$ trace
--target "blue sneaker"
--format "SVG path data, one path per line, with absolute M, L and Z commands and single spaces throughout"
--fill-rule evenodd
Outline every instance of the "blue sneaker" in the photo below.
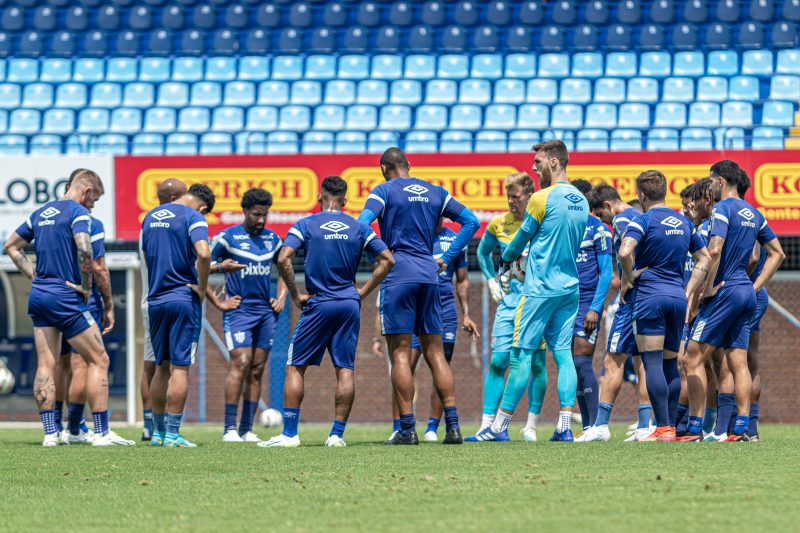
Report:
M 507 430 L 497 433 L 493 432 L 489 426 L 476 434 L 465 438 L 464 442 L 509 442 L 510 440 L 509 435 Z
M 154 431 L 150 440 L 150 446 L 158 447 L 163 446 L 165 435 L 165 433 Z
M 82 418 L 80 424 L 80 431 L 87 433 L 90 431 L 86 423 L 86 419 Z
M 179 434 L 168 434 L 164 438 L 163 445 L 164 447 L 181 448 L 195 448 L 198 446 L 196 444 L 189 442 L 186 438 Z
M 567 430 L 560 432 L 556 430 L 549 440 L 552 442 L 574 442 L 574 437 L 571 429 L 567 429 Z

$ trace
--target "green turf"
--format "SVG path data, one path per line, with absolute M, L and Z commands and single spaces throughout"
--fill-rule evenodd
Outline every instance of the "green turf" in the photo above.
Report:
M 763 426 L 763 442 L 756 444 L 619 443 L 625 429 L 618 426 L 614 442 L 585 444 L 541 443 L 479 444 L 448 447 L 436 444 L 391 448 L 378 444 L 388 434 L 388 426 L 353 426 L 347 430 L 347 449 L 322 448 L 328 426 L 302 425 L 303 446 L 298 449 L 261 449 L 253 445 L 221 444 L 219 428 L 186 428 L 185 435 L 203 445 L 195 450 L 158 449 L 139 444 L 136 448 L 40 447 L 38 430 L 0 430 L 0 530 L 13 531 L 52 529 L 101 530 L 117 529 L 211 531 L 253 529 L 394 531 L 477 530 L 611 531 L 716 530 L 732 529 L 798 531 L 800 491 L 800 455 L 797 451 L 799 426 Z M 540 429 L 540 437 L 548 437 L 552 426 Z M 120 430 L 127 437 L 138 435 L 137 430 Z M 264 438 L 276 431 L 261 429 Z

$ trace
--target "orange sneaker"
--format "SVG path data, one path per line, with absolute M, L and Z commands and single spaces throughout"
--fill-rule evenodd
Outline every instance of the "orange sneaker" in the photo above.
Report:
M 732 434 L 726 438 L 723 442 L 746 442 L 750 441 L 750 438 L 745 434 L 740 435 Z
M 679 442 L 702 442 L 703 439 L 701 434 L 688 434 L 675 439 Z
M 670 426 L 657 427 L 656 430 L 643 440 L 645 442 L 674 442 L 677 440 L 675 428 Z

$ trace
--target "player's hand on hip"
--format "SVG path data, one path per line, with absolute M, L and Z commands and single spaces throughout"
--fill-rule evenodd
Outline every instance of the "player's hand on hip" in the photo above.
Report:
M 85 303 L 88 304 L 90 300 L 91 296 L 91 289 L 85 289 L 81 286 L 68 281 L 65 281 L 66 285 L 73 289 L 82 295 Z
M 245 269 L 246 265 L 239 263 L 232 259 L 224 259 L 220 264 L 222 272 L 228 273 L 231 272 L 237 272 Z
M 106 335 L 112 331 L 114 327 L 115 323 L 115 318 L 113 306 L 105 309 L 102 317 L 102 321 L 101 325 L 102 335 Z
M 303 309 L 311 298 L 312 298 L 316 295 L 302 294 L 298 294 L 297 297 L 292 297 L 293 301 L 298 308 Z
M 199 298 L 201 303 L 202 303 L 205 297 L 205 295 L 204 291 L 200 291 L 199 287 L 197 285 L 193 284 L 187 284 L 186 286 L 190 288 L 198 297 Z
M 463 319 L 462 329 L 466 332 L 470 334 L 472 340 L 475 341 L 480 337 L 477 324 L 468 316 L 465 316 Z
M 221 302 L 219 307 L 221 311 L 228 311 L 236 309 L 240 307 L 241 301 L 241 296 L 236 296 L 228 298 Z
M 495 302 L 498 303 L 502 301 L 504 296 L 504 292 L 497 278 L 489 279 L 487 283 L 490 295 Z
M 705 293 L 704 294 L 702 299 L 706 299 L 713 298 L 724 285 L 726 283 L 723 281 L 717 285 L 712 287 L 710 290 Z
M 275 313 L 281 313 L 283 310 L 285 306 L 285 299 L 281 299 L 271 298 L 270 301 L 270 305 Z
M 438 265 L 438 269 L 437 273 L 441 274 L 443 272 L 448 268 L 447 264 L 443 262 L 441 258 L 437 258 L 436 260 Z
M 590 310 L 586 314 L 584 321 L 584 331 L 587 336 L 591 336 L 597 327 L 599 319 L 599 315 L 596 311 Z

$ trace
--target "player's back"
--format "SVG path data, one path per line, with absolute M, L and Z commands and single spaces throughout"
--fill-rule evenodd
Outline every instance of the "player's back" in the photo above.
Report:
M 589 207 L 586 198 L 571 184 L 559 182 L 537 192 L 532 196 L 527 208 L 528 214 L 540 225 L 532 241 L 527 262 L 525 286 L 525 294 L 538 296 L 559 295 L 579 290 L 579 283 L 576 259 L 584 234 L 589 214 Z
M 747 271 L 750 257 L 760 231 L 766 227 L 766 222 L 763 216 L 746 201 L 735 198 L 728 198 L 716 204 L 712 210 L 709 234 L 712 238 L 716 235 L 724 235 L 725 240 L 722 250 L 719 267 L 714 283 L 716 285 L 723 281 L 728 286 L 751 283 Z
M 192 208 L 181 204 L 172 203 L 159 206 L 147 213 L 143 221 L 141 241 L 141 247 L 146 263 L 143 267 L 147 269 L 149 287 L 148 300 L 150 304 L 159 302 L 164 299 L 177 297 L 190 300 L 192 296 L 192 290 L 186 285 L 197 284 L 196 255 L 191 235 L 193 231 L 199 228 L 207 228 L 207 224 L 203 216 Z
M 64 199 L 49 202 L 38 209 L 24 222 L 31 231 L 33 243 L 36 255 L 36 275 L 33 285 L 65 287 L 65 280 L 79 285 L 81 281 L 80 269 L 77 260 L 77 246 L 74 239 L 74 234 L 80 231 L 91 232 L 91 219 L 87 209 L 73 200 Z
M 602 250 L 608 250 L 608 240 L 605 225 L 597 218 L 590 214 L 587 223 L 576 260 L 580 283 L 580 288 L 594 290 L 597 286 L 599 279 L 598 256 L 598 247 Z

